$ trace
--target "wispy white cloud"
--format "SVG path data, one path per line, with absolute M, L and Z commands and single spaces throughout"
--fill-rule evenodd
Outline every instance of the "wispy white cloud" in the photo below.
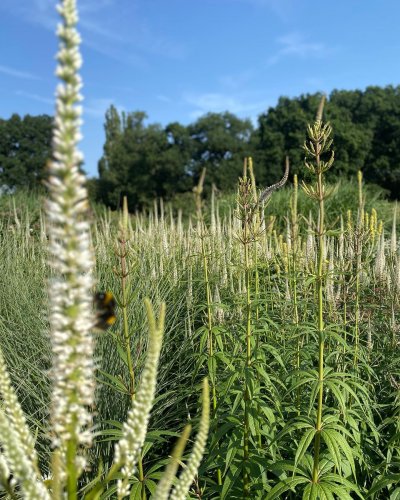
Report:
M 100 40 L 95 39 L 90 37 L 85 37 L 84 44 L 84 48 L 86 47 L 100 54 L 116 61 L 123 64 L 135 66 L 137 68 L 143 70 L 147 69 L 149 65 L 145 57 L 143 57 L 135 52 L 127 49 L 123 50 L 120 46 L 112 43 L 105 43 Z
M 22 90 L 18 90 L 14 93 L 18 96 L 39 102 L 49 105 L 54 105 L 56 99 L 52 99 L 47 97 L 41 96 L 37 94 L 28 92 Z
M 99 118 L 103 119 L 108 108 L 113 104 L 118 110 L 122 111 L 124 108 L 119 104 L 118 104 L 114 98 L 89 98 L 83 101 L 82 105 L 83 109 L 83 117 L 87 116 L 93 118 L 99 119 Z M 14 93 L 20 97 L 32 100 L 53 106 L 56 100 L 51 98 L 46 97 L 33 93 L 27 92 L 22 90 L 18 90 Z
M 181 60 L 186 57 L 186 49 L 184 45 L 164 35 L 153 30 L 144 19 L 139 16 L 132 16 L 132 12 L 135 8 L 134 2 L 122 4 L 120 0 L 81 0 L 79 8 L 80 16 L 79 23 L 84 45 L 106 56 L 127 64 L 132 64 L 143 68 L 146 64 L 144 55 L 151 54 L 171 59 Z M 55 7 L 54 0 L 0 0 L 0 10 L 12 12 L 30 23 L 39 25 L 53 32 L 59 19 Z M 134 18 L 134 25 L 126 20 Z
M 133 30 L 130 25 L 129 30 L 121 24 L 118 31 L 112 21 L 107 21 L 106 25 L 97 18 L 82 17 L 80 24 L 83 34 L 91 34 L 90 42 L 93 49 L 96 44 L 99 49 L 104 49 L 104 41 L 106 40 L 117 50 L 126 57 L 134 51 L 140 54 L 152 54 L 172 59 L 182 60 L 186 55 L 186 49 L 182 44 L 174 41 L 167 37 L 153 31 L 145 21 L 141 20 L 137 20 Z
M 256 75 L 256 71 L 252 69 L 248 69 L 237 73 L 227 74 L 223 75 L 218 78 L 218 83 L 223 87 L 232 90 L 237 90 L 241 88 L 250 82 Z
M 294 0 L 224 0 L 230 2 L 238 2 L 261 8 L 266 8 L 271 11 L 278 16 L 281 20 L 286 21 L 290 18 L 294 8 L 296 4 Z
M 160 101 L 168 104 L 172 102 L 171 98 L 167 97 L 168 96 L 162 95 L 161 94 L 156 96 L 156 99 Z
M 87 115 L 93 118 L 99 119 L 103 119 L 108 108 L 113 105 L 120 111 L 124 110 L 123 106 L 117 103 L 115 99 L 111 98 L 89 98 L 88 100 L 83 102 L 83 116 Z
M 236 96 L 219 93 L 202 93 L 198 94 L 188 93 L 183 96 L 184 102 L 196 108 L 190 112 L 190 118 L 195 119 L 208 112 L 215 112 L 217 113 L 227 111 L 240 115 L 246 115 L 252 118 L 258 113 L 264 110 L 270 103 L 265 100 L 254 101 L 241 98 Z
M 267 60 L 268 64 L 271 65 L 276 63 L 285 57 L 291 56 L 303 58 L 314 57 L 321 57 L 327 55 L 329 51 L 325 44 L 318 42 L 310 42 L 302 35 L 298 33 L 290 33 L 277 39 L 277 42 L 280 47 L 276 53 Z
M 33 73 L 22 71 L 18 69 L 17 69 L 2 65 L 0 65 L 0 73 L 13 77 L 21 79 L 34 80 L 39 80 L 41 79 L 37 76 L 32 74 Z
M 55 7 L 55 3 L 51 0 L 31 0 L 27 3 L 26 0 L 4 0 L 1 2 L 3 7 L 8 7 L 9 11 L 14 13 L 28 22 L 32 24 L 37 24 L 49 30 L 54 31 L 57 22 L 59 18 Z

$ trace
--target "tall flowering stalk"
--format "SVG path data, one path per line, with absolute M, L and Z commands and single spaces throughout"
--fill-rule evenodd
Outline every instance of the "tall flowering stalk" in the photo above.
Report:
M 80 139 L 81 109 L 78 105 L 82 98 L 79 92 L 82 85 L 78 72 L 82 62 L 79 50 L 80 37 L 76 29 L 78 18 L 75 0 L 63 0 L 57 9 L 63 21 L 58 28 L 59 45 L 57 75 L 61 80 L 56 93 L 56 112 L 53 136 L 53 159 L 49 167 L 49 198 L 45 207 L 49 226 L 49 248 L 52 277 L 49 286 L 51 335 L 53 354 L 53 366 L 52 375 L 53 385 L 51 418 L 52 436 L 55 458 L 54 482 L 60 491 L 66 489 L 69 499 L 77 498 L 77 480 L 85 465 L 83 449 L 91 444 L 92 438 L 91 432 L 92 418 L 88 408 L 94 403 L 94 377 L 93 340 L 90 331 L 93 325 L 92 308 L 92 290 L 94 282 L 92 275 L 94 259 L 90 248 L 87 193 L 84 185 L 85 179 L 78 168 L 83 157 L 76 147 Z
M 207 244 L 206 240 L 208 232 L 204 218 L 202 196 L 205 177 L 206 173 L 205 167 L 202 172 L 197 186 L 193 188 L 195 200 L 199 237 L 201 242 L 201 251 L 203 267 L 203 274 L 206 294 L 206 329 L 207 335 L 208 357 L 209 376 L 211 384 L 212 402 L 212 416 L 216 417 L 218 404 L 217 399 L 216 385 L 217 373 L 217 359 L 215 355 L 216 340 L 213 322 L 213 302 L 210 281 L 210 274 L 208 254 Z M 222 473 L 220 468 L 217 468 L 217 482 L 220 487 L 222 484 Z
M 192 451 L 187 462 L 184 470 L 179 477 L 170 497 L 171 500 L 184 500 L 186 499 L 191 485 L 196 475 L 202 459 L 205 449 L 208 436 L 210 413 L 210 407 L 209 403 L 210 397 L 209 392 L 208 379 L 203 379 L 203 391 L 202 395 L 203 403 L 203 409 L 198 432 Z
M 312 480 L 313 486 L 318 483 L 320 472 L 320 458 L 321 436 L 323 429 L 323 407 L 325 372 L 324 352 L 325 348 L 325 340 L 324 301 L 325 271 L 324 267 L 325 261 L 325 201 L 332 191 L 326 188 L 324 182 L 324 173 L 332 167 L 334 160 L 334 153 L 331 149 L 332 141 L 331 137 L 332 130 L 329 123 L 323 124 L 321 119 L 322 107 L 320 107 L 314 126 L 308 126 L 308 132 L 309 140 L 305 142 L 304 149 L 306 154 L 305 165 L 311 173 L 315 175 L 317 179 L 315 185 L 308 185 L 303 182 L 302 187 L 307 196 L 318 202 L 318 224 L 316 233 L 318 244 L 317 269 L 316 280 L 318 312 L 317 324 L 319 349 L 318 360 L 318 400 L 317 413 L 314 437 L 314 458 L 312 474 Z M 325 162 L 322 158 L 324 155 L 329 157 Z M 308 435 L 313 436 L 312 428 Z
M 126 421 L 123 426 L 122 431 L 122 437 L 115 447 L 114 466 L 115 471 L 120 470 L 123 477 L 118 480 L 118 499 L 121 499 L 129 495 L 130 491 L 129 479 L 136 471 L 136 465 L 139 459 L 141 450 L 144 444 L 151 411 L 154 401 L 156 386 L 157 373 L 164 329 L 165 313 L 165 304 L 161 304 L 159 319 L 157 323 L 151 307 L 150 301 L 146 300 L 147 317 L 149 322 L 150 336 L 146 362 L 142 375 L 140 385 L 133 402 Z
M 50 498 L 44 485 L 40 478 L 37 456 L 34 446 L 34 440 L 27 425 L 26 420 L 10 380 L 6 367 L 3 355 L 0 350 L 0 393 L 2 401 L 0 412 L 0 435 L 2 452 L 0 456 L 0 483 L 10 499 L 19 498 L 17 491 L 22 492 L 24 498 L 35 500 L 46 500 Z
M 251 454 L 251 427 L 254 386 L 253 378 L 255 374 L 254 361 L 254 350 L 256 346 L 254 339 L 254 314 L 252 280 L 254 264 L 251 253 L 254 245 L 262 235 L 263 229 L 263 222 L 261 214 L 258 210 L 262 203 L 266 203 L 274 192 L 282 187 L 286 183 L 289 173 L 289 161 L 287 157 L 284 176 L 280 181 L 264 189 L 257 199 L 254 175 L 247 176 L 249 163 L 251 165 L 250 172 L 252 171 L 252 159 L 245 159 L 243 175 L 239 180 L 236 217 L 241 221 L 241 229 L 238 234 L 238 238 L 243 247 L 243 262 L 245 290 L 245 348 L 246 356 L 245 363 L 243 395 L 244 405 L 243 450 L 243 498 L 249 498 L 251 494 L 250 458 Z M 258 442 L 262 441 L 259 433 Z

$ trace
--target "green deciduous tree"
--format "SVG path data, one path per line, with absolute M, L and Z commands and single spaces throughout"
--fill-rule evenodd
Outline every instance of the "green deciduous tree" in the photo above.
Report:
M 251 120 L 243 120 L 226 111 L 225 113 L 209 113 L 200 118 L 193 124 L 189 126 L 189 131 L 194 143 L 194 149 L 192 171 L 197 182 L 204 167 L 208 168 L 205 182 L 206 186 L 215 183 L 218 188 L 224 190 L 231 190 L 235 188 L 239 176 L 243 168 L 243 161 L 246 156 L 251 156 L 252 152 L 251 138 L 253 131 Z
M 378 184 L 390 191 L 393 196 L 398 196 L 400 184 L 400 87 L 369 87 L 364 91 L 357 90 L 351 91 L 334 90 L 330 95 L 325 106 L 324 119 L 331 123 L 337 152 L 335 172 L 330 173 L 330 177 L 353 176 L 359 169 L 363 170 L 365 179 Z M 273 182 L 279 175 L 283 159 L 287 155 L 291 157 L 292 174 L 297 172 L 303 161 L 300 147 L 304 140 L 305 124 L 313 120 L 321 94 L 306 94 L 296 98 L 281 97 L 277 105 L 259 116 L 259 128 L 254 133 L 253 139 L 255 143 L 255 162 L 257 177 L 263 183 Z
M 52 117 L 45 115 L 33 116 L 27 115 L 22 118 L 17 114 L 13 114 L 8 120 L 0 119 L 0 185 L 10 188 L 16 188 L 23 187 L 31 189 L 40 186 L 44 178 L 46 165 L 51 153 L 51 142 L 53 121 Z
M 98 191 L 100 199 L 113 207 L 117 207 L 120 203 L 123 196 L 127 196 L 130 208 L 140 208 L 151 202 L 154 198 L 161 197 L 167 199 L 178 193 L 191 189 L 191 180 L 187 174 L 187 163 L 190 159 L 187 149 L 188 136 L 184 128 L 178 124 L 172 124 L 164 129 L 159 124 L 144 125 L 147 115 L 143 112 L 135 112 L 119 114 L 115 107 L 111 106 L 106 115 L 105 131 L 106 137 L 103 155 L 99 162 L 99 187 Z

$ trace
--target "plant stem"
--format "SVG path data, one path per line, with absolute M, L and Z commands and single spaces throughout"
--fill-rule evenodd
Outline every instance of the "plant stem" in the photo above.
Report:
M 67 496 L 68 500 L 77 500 L 77 482 L 78 476 L 76 468 L 76 464 L 77 446 L 76 439 L 69 439 L 67 446 L 66 460 L 67 478 Z
M 243 244 L 244 258 L 244 272 L 246 292 L 245 305 L 245 344 L 246 354 L 244 372 L 244 387 L 243 391 L 244 409 L 243 450 L 243 498 L 250 498 L 249 450 L 250 420 L 251 393 L 249 384 L 249 380 L 252 375 L 250 372 L 252 361 L 252 327 L 251 274 L 250 251 L 250 243 L 253 241 L 250 226 L 253 222 L 255 214 L 252 210 L 251 203 L 253 197 L 251 180 L 247 178 L 247 160 L 245 160 L 244 171 L 243 177 L 240 181 L 238 203 L 239 201 L 239 217 L 242 224 L 242 228 L 240 240 Z
M 316 431 L 314 445 L 314 459 L 312 475 L 312 482 L 317 484 L 319 477 L 319 462 L 321 438 L 323 406 L 324 382 L 324 330 L 323 307 L 323 271 L 324 249 L 324 200 L 322 176 L 322 172 L 320 168 L 320 158 L 318 153 L 316 158 L 318 177 L 317 186 L 319 198 L 318 197 L 319 207 L 318 240 L 318 258 L 317 281 L 318 317 L 319 350 L 318 371 L 318 375 L 319 387 L 317 413 L 316 426 Z
M 146 495 L 146 491 L 144 482 L 145 478 L 144 476 L 143 465 L 142 455 L 141 453 L 138 461 L 138 465 L 139 481 L 141 484 L 141 500 L 146 500 L 147 496 Z
M 359 330 L 360 308 L 360 303 L 359 305 L 360 297 L 360 282 L 361 260 L 361 248 L 357 250 L 356 271 L 356 276 L 355 307 L 355 314 L 354 337 L 355 341 L 354 352 L 354 357 L 353 364 L 354 368 L 357 368 L 358 361 L 359 339 Z
M 122 299 L 121 306 L 123 318 L 123 331 L 124 345 L 127 357 L 127 363 L 129 375 L 129 394 L 132 402 L 134 400 L 135 394 L 135 377 L 131 354 L 129 329 L 128 322 L 127 280 L 128 275 L 126 259 L 127 255 L 127 251 L 126 247 L 127 241 L 125 232 L 122 230 L 119 240 L 121 250 L 119 255 L 121 263 L 121 285 Z
M 214 355 L 213 319 L 212 316 L 212 298 L 210 285 L 208 264 L 206 242 L 206 231 L 202 208 L 202 203 L 201 196 L 203 189 L 203 185 L 206 172 L 206 169 L 203 169 L 198 185 L 194 190 L 195 196 L 197 218 L 199 223 L 200 229 L 201 250 L 203 265 L 203 273 L 206 290 L 206 306 L 207 324 L 208 346 L 208 353 L 209 359 L 213 359 Z M 210 373 L 212 408 L 212 417 L 216 417 L 217 408 L 216 377 L 216 373 Z M 220 468 L 217 468 L 217 482 L 220 487 L 222 484 L 222 473 Z M 212 366 L 214 366 L 216 371 L 216 364 L 212 363 Z
M 248 240 L 248 224 L 245 220 L 244 227 L 244 241 L 245 273 L 246 295 L 246 331 L 245 335 L 246 343 L 246 366 L 245 370 L 247 373 L 251 365 L 251 357 L 252 353 L 251 348 L 251 300 L 250 283 L 251 285 L 250 274 L 249 243 Z M 250 399 L 251 398 L 248 380 L 249 373 L 246 374 L 245 381 L 244 399 L 245 405 L 244 428 L 244 442 L 243 446 L 244 454 L 244 477 L 243 492 L 245 498 L 249 497 L 250 486 L 249 481 L 248 465 L 249 455 L 249 427 Z
M 128 322 L 128 306 L 127 279 L 129 275 L 126 258 L 128 253 L 127 247 L 128 237 L 128 205 L 126 196 L 123 197 L 123 208 L 122 219 L 120 223 L 120 233 L 118 239 L 120 246 L 120 250 L 118 254 L 120 258 L 121 268 L 120 274 L 121 280 L 121 287 L 122 299 L 121 306 L 123 318 L 123 341 L 125 349 L 129 376 L 129 395 L 131 403 L 135 400 L 135 376 L 131 352 L 131 339 Z M 141 496 L 142 500 L 146 500 L 146 491 L 144 482 L 143 465 L 143 458 L 140 452 L 138 463 L 139 480 L 141 483 Z

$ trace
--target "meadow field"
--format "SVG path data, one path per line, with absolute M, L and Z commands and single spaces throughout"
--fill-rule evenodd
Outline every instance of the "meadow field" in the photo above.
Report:
M 257 192 L 249 172 L 239 182 L 237 196 L 202 199 L 201 189 L 194 193 L 190 215 L 157 201 L 152 211 L 126 215 L 97 207 L 91 213 L 91 240 L 96 256 L 96 290 L 112 291 L 117 301 L 117 322 L 108 331 L 95 333 L 98 386 L 95 407 L 96 441 L 90 452 L 91 469 L 85 479 L 95 478 L 100 462 L 105 469 L 112 465 L 114 444 L 119 436 L 142 370 L 147 344 L 146 316 L 143 301 L 148 296 L 155 305 L 166 302 L 166 323 L 155 402 L 138 474 L 132 480 L 132 498 L 148 498 L 154 491 L 175 441 L 189 420 L 196 428 L 202 379 L 208 375 L 211 393 L 211 425 L 206 452 L 191 491 L 191 498 L 397 498 L 399 473 L 399 375 L 398 364 L 400 264 L 398 249 L 396 205 L 384 200 L 380 191 L 362 183 L 362 177 L 326 188 L 321 226 L 321 201 L 311 199 L 297 183 L 272 194 L 267 206 L 255 204 Z M 46 421 L 49 407 L 51 351 L 48 336 L 46 279 L 49 274 L 46 225 L 40 197 L 15 195 L 1 197 L 1 264 L 0 339 L 6 361 L 31 428 L 37 433 L 37 446 L 44 474 L 50 460 Z

